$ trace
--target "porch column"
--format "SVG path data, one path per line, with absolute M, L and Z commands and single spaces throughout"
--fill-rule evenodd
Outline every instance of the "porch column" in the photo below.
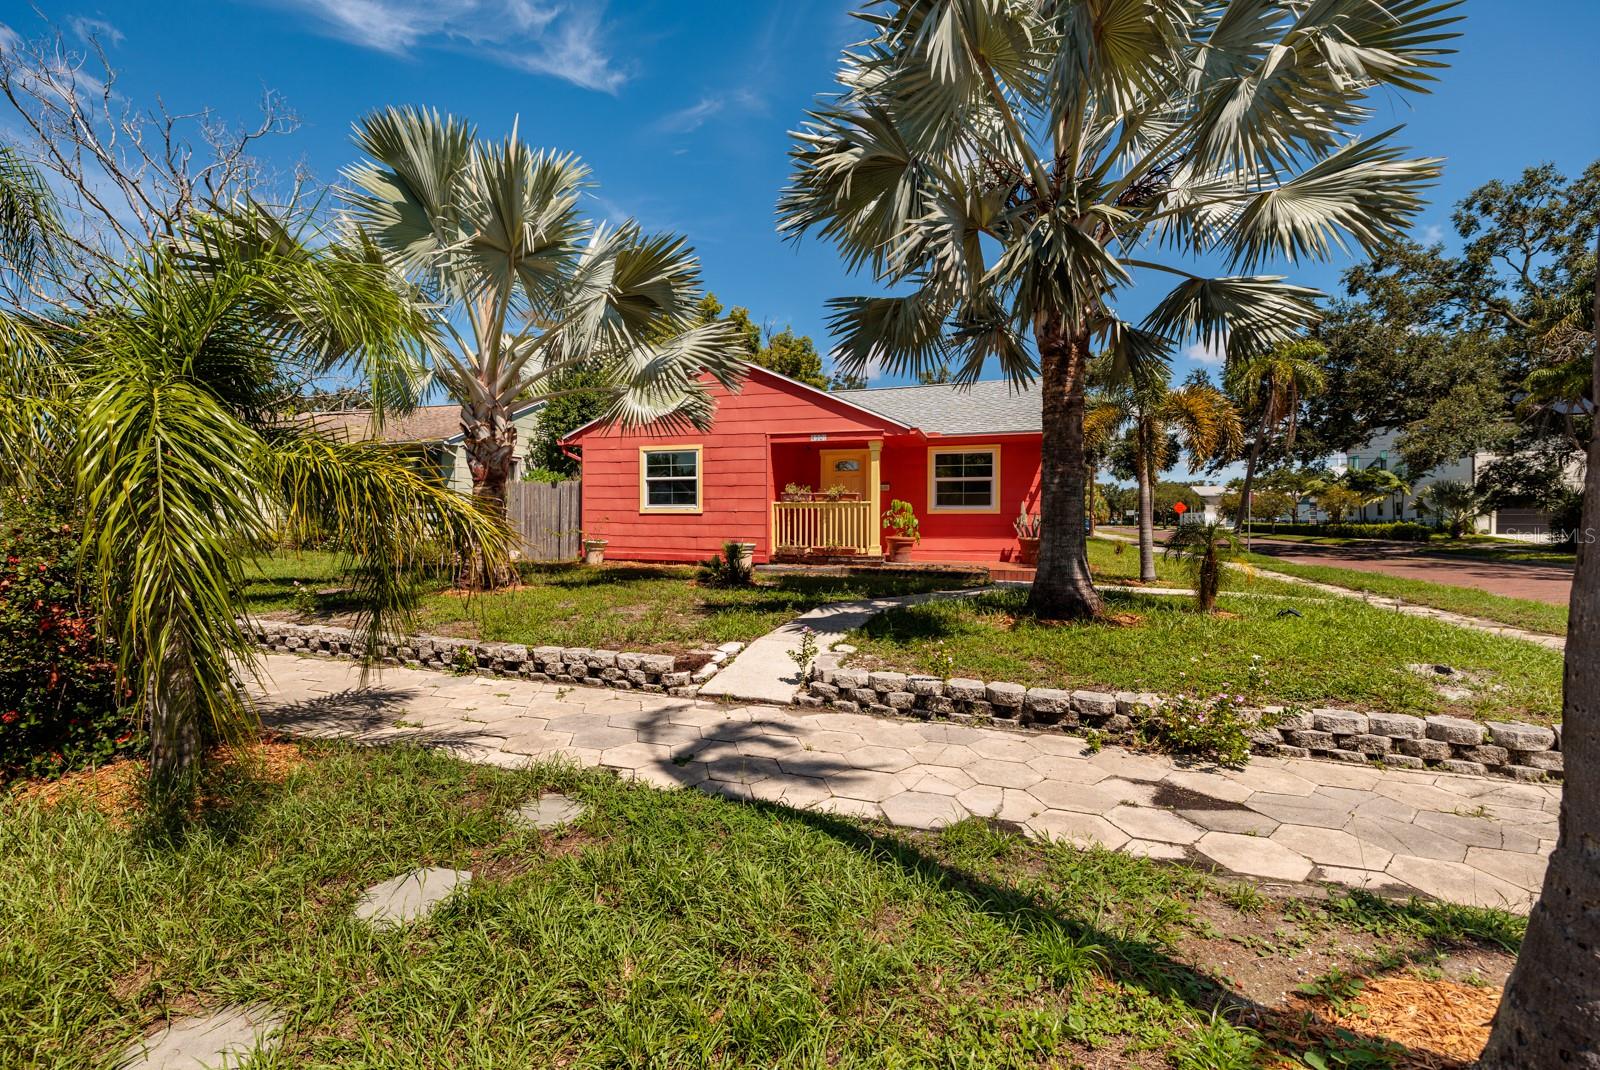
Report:
M 868 554 L 872 556 L 882 556 L 881 534 L 882 527 L 881 520 L 882 509 L 881 502 L 881 458 L 882 440 L 869 441 L 868 499 L 871 507 L 869 522 L 869 539 Z

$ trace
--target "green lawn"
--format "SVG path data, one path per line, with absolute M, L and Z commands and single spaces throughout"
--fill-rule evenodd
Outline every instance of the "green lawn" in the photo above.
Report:
M 1088 556 L 1091 570 L 1098 581 L 1110 585 L 1138 584 L 1139 570 L 1138 548 L 1135 544 L 1092 537 L 1088 542 Z M 1230 576 L 1231 590 L 1253 594 L 1316 599 L 1332 597 L 1289 582 L 1276 579 L 1256 571 Z M 1156 586 L 1189 589 L 1192 585 L 1190 576 L 1182 562 L 1165 556 L 1159 543 L 1156 547 L 1155 561 L 1157 576 Z
M 1459 542 L 1434 542 L 1429 544 L 1425 552 L 1429 555 L 1436 555 L 1476 559 L 1507 564 L 1554 565 L 1572 568 L 1576 563 L 1576 554 L 1573 550 L 1552 546 L 1534 544 L 1474 541 L 1463 540 Z
M 1546 634 L 1565 635 L 1568 627 L 1568 606 L 1492 594 L 1479 590 L 1338 567 L 1297 563 L 1257 554 L 1246 554 L 1243 559 L 1263 569 L 1458 613 Z
M 1279 600 L 1224 594 L 1219 605 L 1227 614 L 1208 617 L 1194 612 L 1189 599 L 1131 594 L 1107 595 L 1109 613 L 1136 615 L 1137 624 L 1044 625 L 1024 615 L 1025 591 L 1005 591 L 893 610 L 872 619 L 850 640 L 860 649 L 852 663 L 943 675 L 941 653 L 954 657 L 954 675 L 1043 686 L 1213 693 L 1226 689 L 1268 703 L 1351 704 L 1388 711 L 1425 714 L 1449 710 L 1477 717 L 1520 717 L 1549 724 L 1560 717 L 1562 654 L 1532 644 L 1387 611 L 1351 599 Z M 1487 685 L 1472 703 L 1452 706 L 1404 666 L 1413 663 L 1439 663 L 1483 673 Z M 1246 671 L 1254 654 L 1261 657 L 1268 679 L 1250 687 Z
M 695 646 L 753 639 L 823 603 L 962 586 L 965 577 L 948 573 L 858 573 L 846 576 L 783 574 L 761 576 L 754 587 L 720 590 L 695 584 L 693 567 L 611 565 L 593 569 L 574 565 L 529 565 L 522 568 L 523 587 L 471 598 L 446 590 L 442 581 L 423 599 L 416 624 L 419 631 L 533 645 L 565 645 L 641 651 L 678 651 Z M 253 612 L 287 612 L 293 608 L 294 581 L 327 590 L 338 574 L 333 554 L 307 552 L 278 554 L 252 565 L 247 595 Z M 334 619 L 350 608 L 335 593 L 320 597 L 324 619 Z
M 1350 993 L 1352 972 L 1442 974 L 1482 985 L 1503 979 L 1524 923 L 1501 913 L 1335 894 L 1329 901 L 1272 897 L 1177 866 L 1032 842 L 976 820 L 932 836 L 620 781 L 608 774 L 546 766 L 517 772 L 465 765 L 437 751 L 324 745 L 280 784 L 234 771 L 218 788 L 217 806 L 178 844 L 147 841 L 73 798 L 53 808 L 5 799 L 0 825 L 0 1065 L 17 1070 L 84 1070 L 111 1065 L 115 1052 L 166 1019 L 225 1005 L 265 1001 L 288 1017 L 284 1047 L 256 1068 L 701 1067 L 1168 1067 L 1242 1070 L 1315 1047 L 1335 1066 L 1390 1065 L 1356 1061 L 1376 1043 L 1305 1026 L 1290 987 L 1324 976 L 1327 993 Z M 377 933 L 351 917 L 363 887 L 427 863 L 473 869 L 475 881 L 425 921 Z M 573 828 L 543 835 L 508 825 L 506 811 L 552 786 L 580 797 L 589 809 Z M 1245 997 L 1261 1006 L 1256 1031 L 1229 1025 L 1230 1009 Z

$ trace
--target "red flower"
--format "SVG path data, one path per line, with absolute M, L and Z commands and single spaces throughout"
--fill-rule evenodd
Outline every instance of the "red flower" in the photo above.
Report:
M 15 722 L 19 716 L 16 710 L 12 710 L 0 715 L 0 722 L 7 724 Z

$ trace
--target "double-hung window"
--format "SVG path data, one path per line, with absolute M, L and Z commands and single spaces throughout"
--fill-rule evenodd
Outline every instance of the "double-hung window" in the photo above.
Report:
M 994 445 L 958 448 L 929 448 L 929 500 L 931 512 L 997 512 L 999 508 L 998 493 L 1000 450 Z
M 697 445 L 640 450 L 640 508 L 642 512 L 700 512 L 702 507 L 701 481 L 702 465 L 702 448 Z

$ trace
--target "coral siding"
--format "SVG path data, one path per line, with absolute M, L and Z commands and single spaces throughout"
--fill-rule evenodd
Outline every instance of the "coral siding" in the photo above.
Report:
M 893 497 L 910 502 L 918 518 L 922 539 L 912 551 L 913 560 L 970 563 L 1010 562 L 1017 554 L 1014 520 L 1023 509 L 1036 513 L 1040 486 L 1041 435 L 1033 435 L 894 438 L 886 440 L 882 456 L 883 481 L 889 487 L 881 492 L 885 508 Z M 999 513 L 932 513 L 928 507 L 928 460 L 930 447 L 957 449 L 966 446 L 1000 446 Z
M 607 558 L 646 561 L 695 561 L 717 553 L 726 540 L 756 543 L 758 561 L 769 557 L 771 503 L 775 497 L 769 437 L 826 434 L 830 445 L 881 437 L 899 428 L 888 422 L 878 423 L 859 411 L 753 369 L 739 392 L 731 394 L 713 385 L 718 410 L 709 431 L 624 432 L 604 425 L 581 430 L 567 441 L 582 448 L 582 505 L 585 536 L 608 539 Z M 641 513 L 639 509 L 639 448 L 691 444 L 703 445 L 702 514 Z M 815 470 L 810 477 L 799 481 L 815 483 Z
M 982 563 L 1010 560 L 1016 553 L 1013 519 L 1024 506 L 1037 509 L 1040 435 L 944 438 L 913 433 L 754 368 L 737 394 L 712 387 L 718 403 L 714 424 L 708 431 L 624 432 L 602 425 L 581 430 L 566 441 L 581 448 L 584 535 L 608 539 L 607 558 L 643 561 L 697 561 L 717 553 L 727 540 L 755 543 L 757 561 L 769 560 L 771 504 L 789 482 L 819 487 L 819 449 L 851 448 L 882 439 L 882 501 L 900 497 L 911 502 L 921 521 L 922 542 L 914 552 L 915 559 Z M 932 514 L 927 511 L 929 445 L 1001 445 L 1000 510 L 991 514 Z M 701 514 L 639 512 L 640 449 L 687 445 L 702 446 Z M 825 442 L 810 442 L 809 435 L 827 434 Z

